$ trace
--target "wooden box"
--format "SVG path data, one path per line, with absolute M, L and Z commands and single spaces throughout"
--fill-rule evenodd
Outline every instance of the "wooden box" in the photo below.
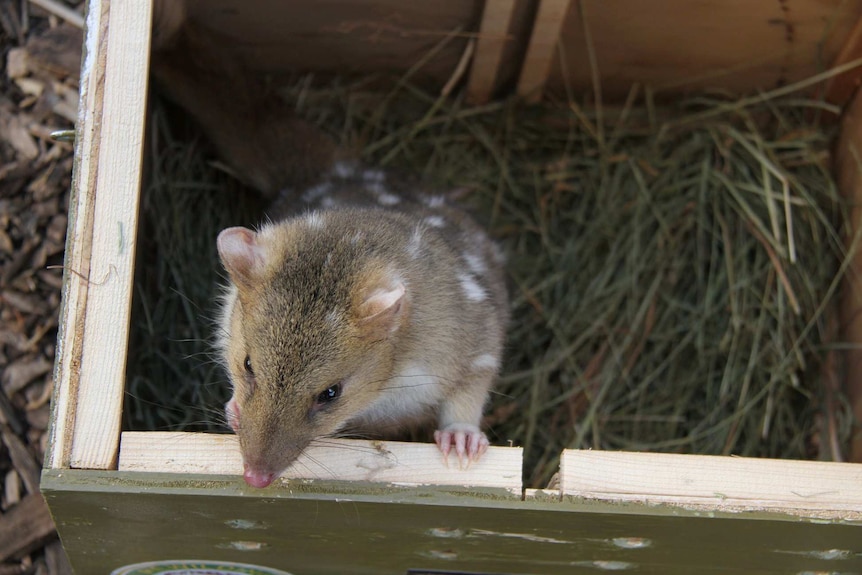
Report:
M 444 468 L 433 445 L 357 441 L 350 450 L 318 451 L 284 481 L 265 490 L 249 489 L 241 480 L 239 455 L 234 436 L 178 433 L 124 433 L 120 431 L 146 102 L 152 0 L 89 0 L 60 339 L 58 347 L 51 438 L 42 487 L 77 573 L 108 573 L 127 564 L 160 560 L 235 561 L 302 573 L 463 573 L 561 573 L 629 570 L 639 573 L 862 573 L 862 465 L 575 450 L 562 455 L 558 486 L 540 491 L 522 489 L 520 448 L 495 447 L 470 469 Z M 442 85 L 469 53 L 468 92 L 476 103 L 511 89 L 532 100 L 547 90 L 593 91 L 594 56 L 602 59 L 602 99 L 622 99 L 633 81 L 670 93 L 715 87 L 742 94 L 771 89 L 815 75 L 829 65 L 849 70 L 826 83 L 826 98 L 845 108 L 836 175 L 847 196 L 862 197 L 859 148 L 862 143 L 862 98 L 853 97 L 862 53 L 862 0 L 581 0 L 443 0 L 428 3 L 387 0 L 295 0 L 291 2 L 202 0 L 192 7 L 210 25 L 251 40 L 238 47 L 263 69 L 309 68 L 325 73 L 406 70 L 417 57 L 440 39 L 422 30 L 462 30 L 425 72 L 427 82 Z M 847 289 L 846 318 L 855 318 L 862 292 Z M 860 378 L 859 353 L 848 353 L 848 378 Z M 862 321 L 847 321 L 847 337 L 862 342 Z

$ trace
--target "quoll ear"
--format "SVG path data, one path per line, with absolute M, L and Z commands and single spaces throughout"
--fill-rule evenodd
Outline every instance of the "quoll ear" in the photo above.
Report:
M 400 320 L 403 314 L 406 289 L 403 283 L 399 279 L 372 287 L 365 292 L 369 295 L 357 306 L 356 315 L 364 336 L 371 338 L 379 338 L 386 337 L 394 333 L 400 325 Z
M 247 286 L 252 284 L 259 276 L 265 266 L 265 249 L 258 241 L 258 235 L 253 231 L 243 227 L 233 227 L 223 230 L 219 235 L 217 241 L 217 248 L 221 261 L 234 283 Z

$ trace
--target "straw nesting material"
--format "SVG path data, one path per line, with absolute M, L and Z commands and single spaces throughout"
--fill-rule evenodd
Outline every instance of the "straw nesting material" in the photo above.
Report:
M 845 251 L 842 243 L 843 206 L 828 169 L 831 133 L 815 125 L 820 104 L 804 100 L 750 99 L 739 106 L 724 100 L 699 99 L 670 108 L 631 105 L 614 111 L 583 109 L 573 103 L 530 109 L 506 102 L 473 109 L 430 95 L 404 81 L 389 93 L 366 92 L 361 84 L 314 87 L 304 79 L 285 91 L 301 114 L 321 124 L 367 162 L 417 173 L 438 186 L 456 189 L 506 248 L 514 312 L 504 372 L 485 418 L 492 442 L 525 446 L 527 483 L 543 486 L 556 469 L 561 448 L 627 449 L 796 458 L 818 457 L 824 357 L 837 344 L 825 338 Z M 218 266 L 213 239 L 221 227 L 254 221 L 254 204 L 237 218 L 238 186 L 202 159 L 198 145 L 168 142 L 153 154 L 154 175 L 143 214 L 160 252 L 138 276 L 134 348 L 130 361 L 128 427 L 151 429 L 217 427 L 220 405 L 227 395 L 225 375 L 207 358 Z M 825 414 L 840 422 L 838 444 L 846 440 L 846 412 Z M 187 218 L 190 202 L 195 208 L 213 216 Z

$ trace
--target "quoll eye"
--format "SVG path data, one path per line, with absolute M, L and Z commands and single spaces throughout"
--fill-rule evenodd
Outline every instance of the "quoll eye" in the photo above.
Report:
M 341 394 L 342 385 L 339 383 L 328 388 L 319 394 L 316 401 L 317 404 L 320 405 L 326 404 L 331 402 L 338 398 Z
M 254 376 L 254 373 L 251 362 L 250 358 L 248 355 L 245 357 L 244 364 L 244 368 L 247 373 L 252 376 Z

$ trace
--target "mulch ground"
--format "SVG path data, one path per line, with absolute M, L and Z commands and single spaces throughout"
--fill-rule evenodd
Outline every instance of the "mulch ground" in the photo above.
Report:
M 62 279 L 62 270 L 73 152 L 71 143 L 54 141 L 51 132 L 72 129 L 77 106 L 82 37 L 81 29 L 66 23 L 27 2 L 0 0 L 0 47 L 3 56 L 0 77 L 0 375 L 0 532 L 0 574 L 59 574 L 72 573 L 39 490 L 40 469 L 46 445 Z

